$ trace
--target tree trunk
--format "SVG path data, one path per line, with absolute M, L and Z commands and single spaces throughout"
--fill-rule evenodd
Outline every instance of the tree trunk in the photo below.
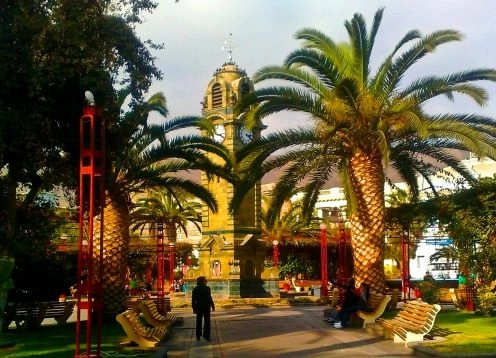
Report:
M 354 277 L 358 283 L 364 282 L 370 285 L 372 291 L 383 293 L 386 289 L 385 285 L 384 262 L 383 257 L 385 224 L 384 179 L 384 173 L 380 157 L 371 157 L 363 153 L 357 153 L 351 158 L 348 170 L 356 198 L 356 210 L 352 213 L 350 218 L 354 266 Z
M 125 278 L 127 267 L 129 251 L 129 214 L 127 204 L 122 200 L 115 200 L 115 198 L 108 197 L 104 212 L 103 264 L 103 280 L 102 284 L 103 288 L 104 312 L 104 320 L 108 322 L 114 322 L 117 314 L 122 313 L 125 309 Z

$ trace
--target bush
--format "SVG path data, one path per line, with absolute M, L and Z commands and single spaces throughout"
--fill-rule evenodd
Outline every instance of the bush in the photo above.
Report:
M 300 274 L 303 275 L 303 278 L 307 278 L 315 276 L 314 268 L 306 261 L 299 257 L 293 254 L 290 254 L 282 260 L 279 267 L 279 275 L 281 279 L 288 277 L 296 277 Z
M 477 292 L 476 303 L 482 314 L 486 317 L 490 317 L 492 312 L 496 307 L 496 293 L 492 292 L 490 287 L 483 285 L 477 288 Z
M 440 299 L 440 290 L 438 286 L 435 282 L 431 281 L 424 281 L 418 284 L 421 294 L 422 300 L 427 303 L 432 304 L 439 303 Z

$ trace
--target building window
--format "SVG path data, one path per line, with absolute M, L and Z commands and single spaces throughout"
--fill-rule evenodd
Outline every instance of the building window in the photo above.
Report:
M 212 107 L 215 108 L 222 107 L 222 89 L 220 84 L 218 83 L 217 83 L 212 86 Z
M 249 84 L 247 82 L 243 82 L 243 84 L 241 86 L 241 96 L 243 96 L 250 93 L 250 89 L 251 91 Z
M 424 260 L 424 256 L 417 256 L 417 268 L 421 268 L 422 261 Z

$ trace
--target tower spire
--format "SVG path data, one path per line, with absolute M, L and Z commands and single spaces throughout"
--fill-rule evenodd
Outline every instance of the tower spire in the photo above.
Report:
M 228 39 L 224 41 L 224 44 L 221 49 L 224 51 L 228 52 L 228 60 L 229 62 L 233 62 L 232 57 L 232 52 L 237 49 L 238 45 L 237 47 L 236 41 L 232 38 L 232 33 L 229 33 L 229 37 Z

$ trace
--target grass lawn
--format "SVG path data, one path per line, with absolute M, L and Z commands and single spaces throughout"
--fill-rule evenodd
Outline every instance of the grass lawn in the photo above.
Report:
M 444 337 L 446 341 L 430 345 L 428 347 L 441 352 L 474 353 L 496 353 L 496 317 L 485 317 L 466 312 L 441 312 L 437 315 L 435 324 L 432 335 Z
M 437 314 L 434 327 L 429 335 L 443 337 L 443 340 L 437 343 L 429 342 L 428 347 L 437 351 L 445 353 L 496 353 L 496 317 L 487 318 L 477 314 L 461 311 L 442 311 Z M 383 317 L 388 318 L 395 317 L 396 311 L 387 311 Z
M 75 352 L 75 323 L 68 323 L 61 326 L 55 325 L 47 326 L 43 326 L 34 331 L 17 331 L 14 329 L 0 335 L 0 357 L 5 358 L 33 357 L 48 358 L 64 358 L 73 357 Z M 119 345 L 120 338 L 124 337 L 124 333 L 120 325 L 116 323 L 105 324 L 102 329 L 102 351 L 109 356 L 120 354 L 119 356 L 132 356 L 151 357 L 152 353 L 148 352 L 142 355 L 137 352 L 120 350 Z M 15 347 L 3 347 L 9 343 L 15 343 Z M 80 348 L 85 348 L 82 344 Z

